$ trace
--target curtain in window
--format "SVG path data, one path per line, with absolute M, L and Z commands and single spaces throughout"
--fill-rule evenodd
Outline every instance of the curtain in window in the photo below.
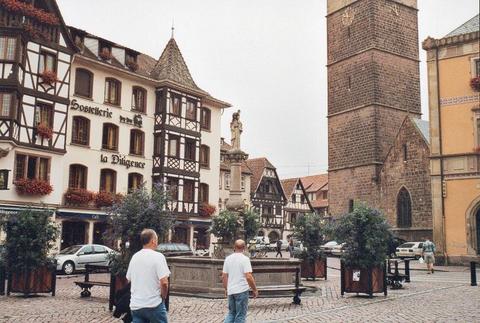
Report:
M 133 91 L 133 109 L 137 111 L 144 112 L 145 112 L 145 104 L 146 100 L 145 91 L 142 89 L 138 88 L 134 88 Z
M 85 166 L 79 165 L 71 165 L 70 167 L 69 182 L 69 188 L 86 189 L 86 181 L 87 169 Z
M 47 71 L 55 71 L 55 63 L 56 59 L 54 55 L 47 53 L 42 53 L 40 54 L 40 58 L 39 73 L 41 73 Z
M 0 111 L 0 117 L 9 117 L 11 112 L 12 101 L 13 95 L 9 93 L 0 93 L 0 104 L 1 102 Z
M 102 171 L 101 169 L 101 174 L 100 191 L 112 193 L 115 193 L 115 189 L 116 175 L 115 171 L 107 169 L 103 169 Z
M 190 120 L 196 120 L 196 106 L 195 102 L 189 101 L 187 101 L 186 118 Z
M 208 184 L 206 184 L 202 183 L 201 185 L 200 183 L 199 201 L 204 203 L 208 203 L 209 201 L 209 188 Z
M 141 174 L 135 173 L 131 173 L 130 175 L 129 173 L 128 186 L 128 190 L 131 191 L 138 189 L 141 185 L 143 181 L 143 177 Z
M 37 106 L 38 111 L 37 120 L 37 124 L 41 124 L 45 125 L 49 127 L 52 127 L 52 107 L 47 105 L 42 104 Z
M 186 140 L 185 147 L 185 159 L 187 160 L 194 161 L 195 159 L 195 155 L 196 145 L 195 141 L 191 140 Z
M 194 200 L 194 181 L 184 180 L 183 193 L 183 201 L 186 202 L 193 202 Z
M 200 155 L 200 164 L 205 167 L 209 167 L 209 147 L 205 145 L 203 145 L 201 146 Z
M 171 101 L 171 105 L 172 105 L 171 109 L 171 113 L 175 115 L 180 116 L 181 114 L 181 100 L 180 98 L 176 96 L 172 96 Z
M 72 130 L 72 142 L 79 144 L 86 145 L 88 145 L 89 141 L 89 123 L 90 123 L 88 119 L 81 117 L 74 117 L 73 119 Z
M 172 199 L 174 200 L 178 200 L 178 179 L 170 178 L 168 178 L 167 181 L 167 188 L 169 192 Z
M 117 127 L 113 125 L 109 124 L 105 124 L 103 127 L 103 148 L 106 149 L 113 150 L 117 150 L 117 135 L 118 137 Z
M 105 101 L 108 103 L 115 104 L 119 104 L 120 102 L 119 98 L 120 92 L 120 85 L 118 81 L 110 79 L 107 79 L 106 83 L 105 94 Z
M 201 127 L 204 129 L 210 130 L 210 125 L 211 113 L 209 109 L 203 108 L 201 114 Z
M 130 153 L 132 154 L 139 155 L 143 155 L 143 133 L 139 131 L 133 130 L 131 131 L 130 144 Z
M 179 138 L 175 137 L 170 137 L 169 140 L 169 156 L 176 157 L 180 156 L 179 155 L 178 142 L 179 144 Z
M 38 179 L 41 180 L 47 181 L 48 180 L 49 166 L 49 160 L 45 158 L 39 158 L 40 160 L 39 164 Z
M 15 178 L 16 180 L 21 179 L 25 177 L 25 172 L 26 164 L 25 166 L 26 161 L 26 157 L 27 156 L 18 154 L 19 155 L 16 155 L 15 175 Z
M 16 39 L 15 38 L 7 37 L 0 37 L 0 59 L 5 60 L 14 60 L 15 58 Z

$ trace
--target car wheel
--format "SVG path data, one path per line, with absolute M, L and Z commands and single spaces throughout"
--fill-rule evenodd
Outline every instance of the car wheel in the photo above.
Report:
M 62 270 L 64 274 L 69 275 L 73 274 L 75 270 L 75 266 L 73 262 L 69 261 L 68 261 L 64 263 L 62 267 Z

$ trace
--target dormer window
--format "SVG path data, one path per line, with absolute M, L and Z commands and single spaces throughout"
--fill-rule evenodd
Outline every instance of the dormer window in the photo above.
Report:
M 139 66 L 137 62 L 137 56 L 130 53 L 126 53 L 125 58 L 125 66 L 129 68 L 130 70 L 135 71 L 137 70 Z
M 112 55 L 112 49 L 110 45 L 100 42 L 99 45 L 99 53 L 98 55 L 102 60 L 107 61 L 111 60 L 113 56 Z

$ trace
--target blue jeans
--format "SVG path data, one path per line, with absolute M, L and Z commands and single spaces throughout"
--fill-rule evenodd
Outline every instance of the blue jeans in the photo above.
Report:
M 249 290 L 241 293 L 230 295 L 228 297 L 228 306 L 229 312 L 224 321 L 224 323 L 244 323 L 246 320 L 248 306 Z
M 152 308 L 143 308 L 136 310 L 132 310 L 132 323 L 168 323 L 167 312 L 163 302 L 156 307 Z

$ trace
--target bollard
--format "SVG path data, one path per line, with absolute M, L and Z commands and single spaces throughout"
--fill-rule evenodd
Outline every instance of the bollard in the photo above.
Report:
M 405 260 L 405 275 L 406 277 L 405 282 L 411 283 L 410 282 L 410 260 Z
M 476 271 L 476 263 L 472 261 L 470 264 L 471 282 L 471 286 L 477 286 Z

